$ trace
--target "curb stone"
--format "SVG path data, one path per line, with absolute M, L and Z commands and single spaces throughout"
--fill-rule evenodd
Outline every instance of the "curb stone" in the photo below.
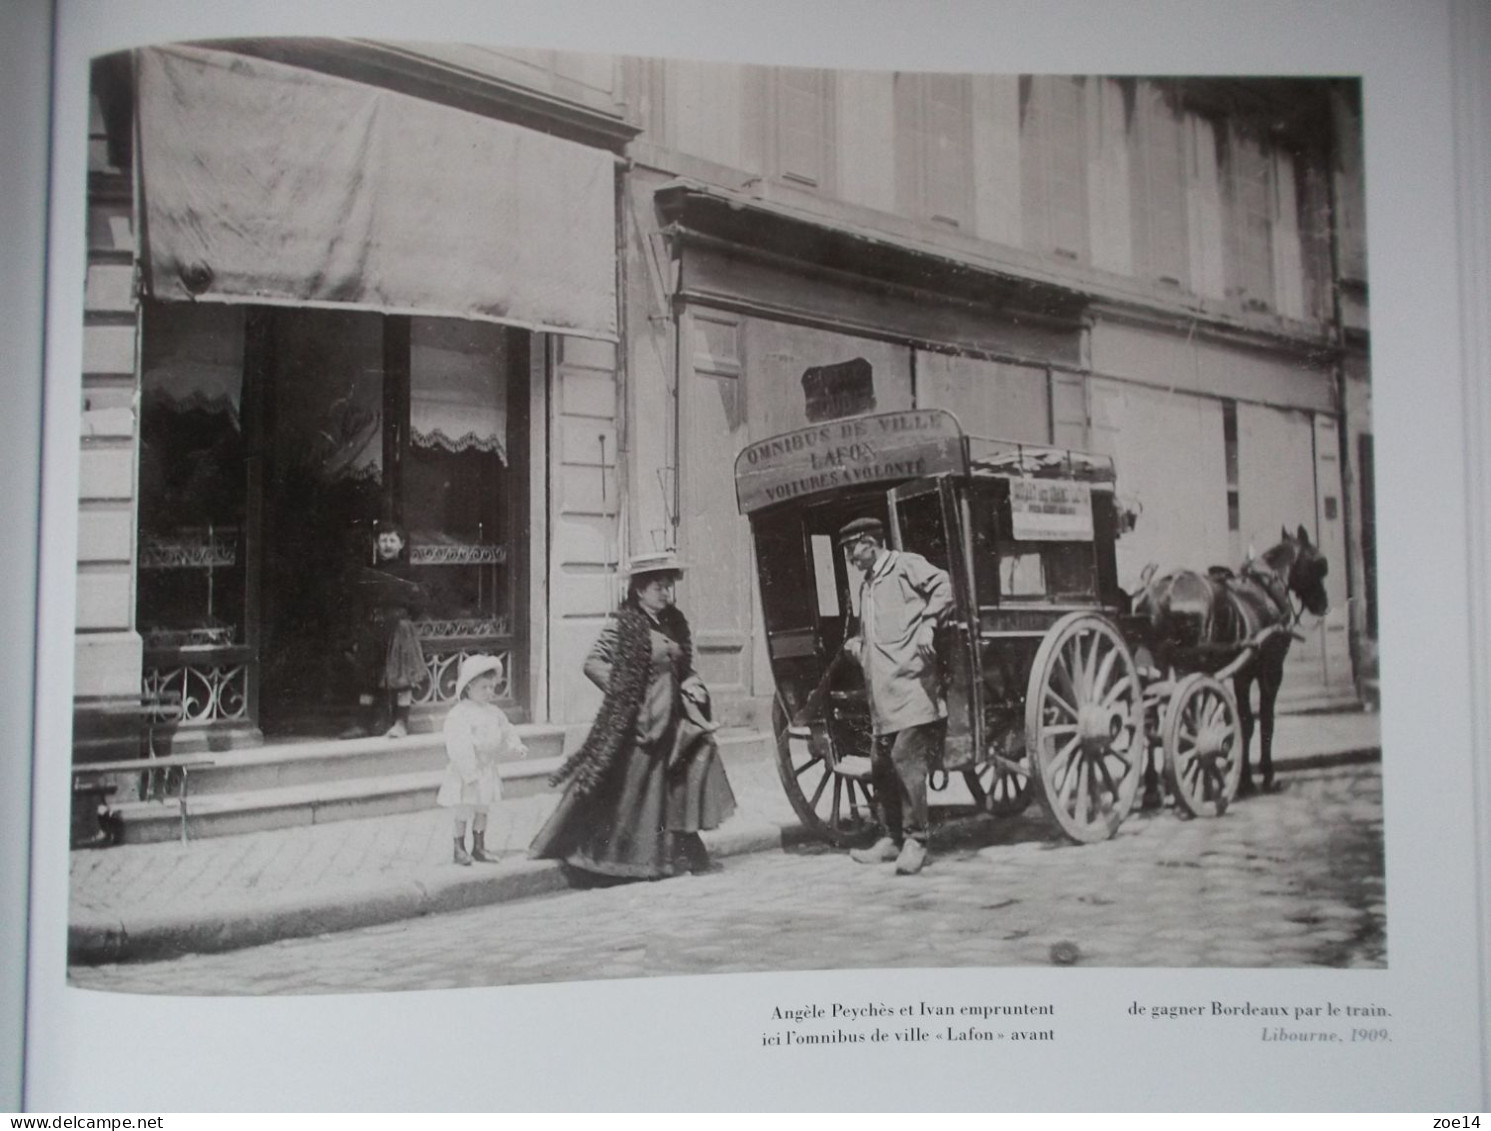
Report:
M 496 904 L 569 890 L 570 884 L 559 862 L 520 858 L 478 871 L 432 869 L 421 874 L 346 886 L 331 892 L 312 890 L 200 908 L 195 913 L 149 912 L 133 917 L 73 915 L 68 934 L 69 963 L 83 965 L 154 961 L 200 953 L 218 953 L 293 938 L 303 938 Z M 799 825 L 757 824 L 703 835 L 713 856 L 730 857 L 815 843 L 817 838 Z

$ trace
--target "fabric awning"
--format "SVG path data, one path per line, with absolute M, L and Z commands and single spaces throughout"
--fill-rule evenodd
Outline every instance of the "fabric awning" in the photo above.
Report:
M 140 159 L 149 291 L 155 298 L 337 307 L 474 319 L 605 340 L 616 340 L 614 160 L 609 153 L 402 94 L 255 58 L 202 48 L 173 46 L 139 52 Z

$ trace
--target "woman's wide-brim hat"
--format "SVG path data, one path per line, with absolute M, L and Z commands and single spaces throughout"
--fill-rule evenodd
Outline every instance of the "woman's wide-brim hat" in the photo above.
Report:
M 495 673 L 500 681 L 503 669 L 502 661 L 496 656 L 481 654 L 466 656 L 461 663 L 455 688 L 455 699 L 459 700 L 463 695 L 466 688 L 474 679 L 489 672 Z
M 685 567 L 674 551 L 658 551 L 634 555 L 627 565 L 626 574 L 629 579 L 648 574 L 661 573 L 669 573 L 681 576 L 685 571 Z

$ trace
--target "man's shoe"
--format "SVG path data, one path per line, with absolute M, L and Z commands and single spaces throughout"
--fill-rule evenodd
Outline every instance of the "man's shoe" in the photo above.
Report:
M 851 850 L 849 855 L 856 863 L 867 864 L 885 863 L 897 859 L 900 850 L 893 839 L 887 836 L 879 839 L 869 848 Z
M 896 874 L 901 875 L 913 875 L 919 873 L 925 865 L 927 854 L 926 846 L 921 842 L 913 839 L 907 839 L 896 860 Z

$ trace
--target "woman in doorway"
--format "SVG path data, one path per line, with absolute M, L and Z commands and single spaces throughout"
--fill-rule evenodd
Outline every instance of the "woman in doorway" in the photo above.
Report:
M 585 741 L 552 778 L 552 784 L 568 783 L 562 799 L 529 850 L 533 857 L 558 859 L 582 871 L 611 877 L 652 879 L 709 869 L 709 857 L 698 833 L 718 826 L 736 807 L 713 734 L 716 725 L 708 720 L 708 693 L 694 670 L 689 622 L 674 604 L 674 587 L 683 569 L 670 553 L 634 557 L 629 573 L 627 597 L 594 646 L 584 666 L 585 675 L 604 692 L 604 701 Z
M 428 679 L 428 671 L 413 619 L 418 615 L 424 592 L 412 579 L 407 557 L 408 536 L 402 527 L 388 522 L 379 526 L 375 544 L 376 565 L 363 569 L 358 581 L 361 615 L 354 651 L 359 680 L 359 720 L 341 736 L 350 739 L 374 733 L 385 720 L 390 723 L 384 733 L 390 738 L 407 736 L 414 690 Z

